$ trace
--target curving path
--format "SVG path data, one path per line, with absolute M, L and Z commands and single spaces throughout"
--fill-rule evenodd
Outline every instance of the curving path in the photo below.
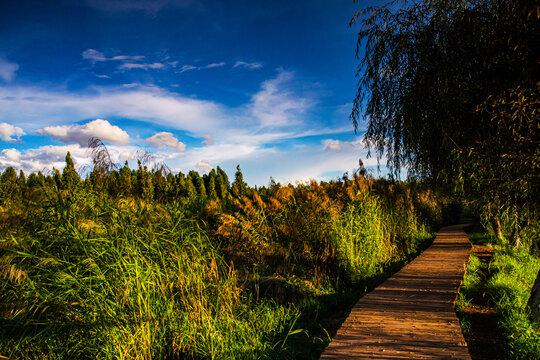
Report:
M 442 228 L 431 246 L 415 259 L 370 293 L 366 295 L 358 301 L 330 344 L 322 354 L 320 359 L 471 359 L 457 318 L 454 311 L 454 305 L 471 251 L 471 245 L 463 229 L 464 224 Z

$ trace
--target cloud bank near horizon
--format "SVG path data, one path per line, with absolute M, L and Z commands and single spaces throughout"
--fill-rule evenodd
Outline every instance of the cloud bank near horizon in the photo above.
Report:
M 0 154 L 0 168 L 12 166 L 29 172 L 62 167 L 63 157 L 60 153 L 70 151 L 77 163 L 88 164 L 88 153 L 84 151 L 90 137 L 96 137 L 113 147 L 116 161 L 134 160 L 138 148 L 147 147 L 172 168 L 187 172 L 194 168 L 207 172 L 218 165 L 231 169 L 238 163 L 248 170 L 246 178 L 254 184 L 265 184 L 271 176 L 285 182 L 293 182 L 299 179 L 323 179 L 324 175 L 353 169 L 359 157 L 365 157 L 365 149 L 357 142 L 334 140 L 331 135 L 350 132 L 353 126 L 323 127 L 320 122 L 310 121 L 317 108 L 317 102 L 313 95 L 298 90 L 295 73 L 278 69 L 274 77 L 264 80 L 257 91 L 244 104 L 232 107 L 212 101 L 191 98 L 156 86 L 116 87 L 93 87 L 77 94 L 60 89 L 48 90 L 36 87 L 8 86 L 0 87 L 0 105 L 5 111 L 6 117 L 11 118 L 22 127 L 6 123 L 0 124 L 0 138 L 5 141 L 24 140 L 24 135 L 31 134 L 47 137 L 65 145 L 53 145 L 17 150 L 8 148 Z M 130 124 L 131 120 L 148 124 L 154 130 L 149 137 L 139 133 Z M 323 139 L 296 147 L 288 143 L 310 138 Z M 44 118 L 54 120 L 56 124 L 44 127 L 40 126 Z M 73 119 L 96 119 L 74 124 Z M 264 172 L 260 168 L 260 163 L 265 163 Z M 91 54 L 99 59 L 100 54 Z M 331 154 L 332 150 L 340 154 Z

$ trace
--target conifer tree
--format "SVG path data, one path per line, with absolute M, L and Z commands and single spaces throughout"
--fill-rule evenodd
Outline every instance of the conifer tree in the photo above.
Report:
M 53 167 L 52 173 L 53 173 L 52 177 L 54 181 L 54 185 L 58 188 L 61 189 L 63 185 L 62 179 L 62 175 L 59 170 Z
M 200 177 L 198 177 L 197 180 L 197 191 L 200 198 L 206 198 L 207 196 L 206 188 L 203 179 Z
M 72 191 L 76 189 L 80 183 L 80 178 L 77 172 L 76 172 L 74 163 L 69 152 L 68 151 L 65 158 L 66 164 L 63 170 L 62 177 L 62 188 Z
M 176 186 L 175 184 L 177 196 L 186 197 L 187 197 L 187 185 L 185 177 L 183 173 L 179 172 L 176 176 Z
M 127 161 L 125 161 L 124 165 L 119 171 L 119 177 L 118 181 L 119 193 L 120 194 L 124 196 L 128 196 L 132 194 L 132 178 L 131 169 L 130 169 Z
M 237 170 L 235 174 L 235 180 L 233 183 L 231 187 L 233 194 L 237 197 L 241 196 L 246 195 L 247 189 L 247 185 L 244 181 L 243 179 L 243 175 L 241 171 L 240 165 L 237 165 Z
M 167 176 L 166 185 L 166 200 L 168 201 L 172 201 L 178 197 L 178 194 L 176 184 L 176 177 L 171 173 L 170 172 Z
M 137 178 L 139 188 L 138 191 L 140 197 L 146 200 L 152 200 L 154 192 L 154 188 L 151 175 L 148 170 L 146 166 L 142 167 L 141 168 L 141 164 L 138 171 L 138 180 Z
M 0 198 L 3 204 L 7 199 L 14 199 L 18 193 L 17 178 L 16 170 L 12 167 L 8 167 L 2 174 L 0 178 Z
M 41 185 L 40 179 L 38 175 L 35 173 L 31 173 L 28 178 L 26 184 L 28 188 L 32 188 Z
M 227 197 L 229 190 L 229 183 L 228 178 L 226 173 L 219 166 L 217 167 L 216 188 L 217 192 L 220 199 L 224 199 Z
M 216 176 L 217 176 L 213 168 L 208 177 L 208 185 L 207 190 L 208 196 L 210 199 L 214 199 L 217 198 L 216 185 Z
M 188 176 L 185 180 L 186 186 L 186 196 L 189 201 L 194 201 L 197 197 L 197 191 L 195 185 L 194 185 L 192 180 L 191 177 Z

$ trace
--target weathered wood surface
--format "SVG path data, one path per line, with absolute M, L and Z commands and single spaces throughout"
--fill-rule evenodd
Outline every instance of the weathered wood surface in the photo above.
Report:
M 463 225 L 441 228 L 432 245 L 414 260 L 370 293 L 366 295 L 358 301 L 330 344 L 322 354 L 321 359 L 471 359 L 454 310 L 454 305 L 471 252 L 471 245 L 463 229 Z

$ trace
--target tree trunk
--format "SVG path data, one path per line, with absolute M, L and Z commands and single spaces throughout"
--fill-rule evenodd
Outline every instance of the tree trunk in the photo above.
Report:
M 503 239 L 503 236 L 501 224 L 499 219 L 498 216 L 493 216 L 493 214 L 490 218 L 490 220 L 493 230 L 495 233 L 498 239 Z
M 528 301 L 527 306 L 531 313 L 531 317 L 534 322 L 540 323 L 540 271 L 539 271 L 531 291 L 530 297 Z
M 514 247 L 515 248 L 516 248 L 520 247 L 521 243 L 521 239 L 520 235 L 521 231 L 519 230 L 518 225 L 516 225 L 512 233 L 511 237 L 511 241 Z

